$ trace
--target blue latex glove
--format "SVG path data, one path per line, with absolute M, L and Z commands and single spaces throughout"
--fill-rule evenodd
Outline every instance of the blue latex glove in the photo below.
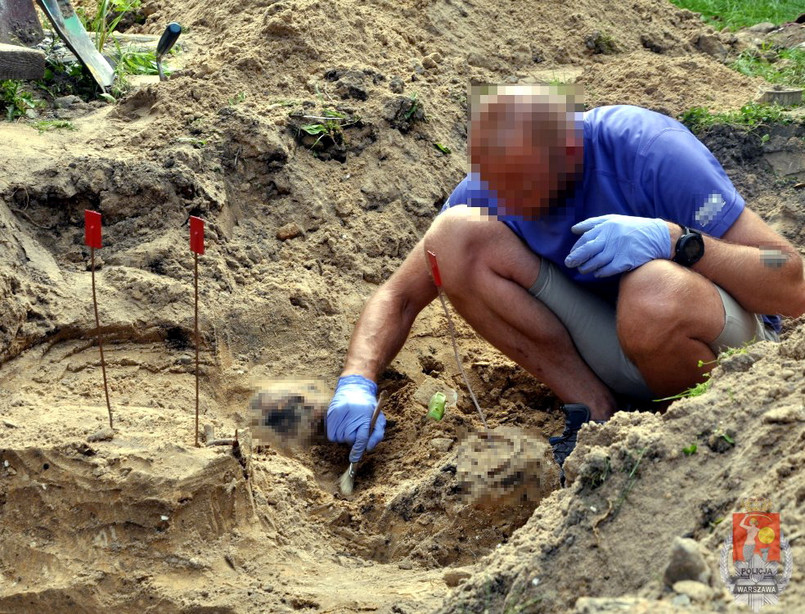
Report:
M 377 404 L 376 396 L 377 386 L 374 382 L 360 375 L 349 375 L 340 378 L 326 414 L 326 426 L 328 439 L 333 442 L 353 444 L 349 458 L 351 463 L 357 463 L 366 450 L 372 450 L 383 439 L 386 422 L 386 418 L 382 412 L 378 415 L 374 429 L 370 437 L 369 428 L 372 415 Z
M 667 259 L 671 257 L 671 238 L 667 223 L 661 219 L 610 214 L 587 219 L 571 227 L 573 233 L 582 235 L 571 250 L 565 260 L 565 265 L 570 268 L 577 267 L 582 274 L 593 273 L 595 277 L 606 277 L 632 270 L 653 259 Z

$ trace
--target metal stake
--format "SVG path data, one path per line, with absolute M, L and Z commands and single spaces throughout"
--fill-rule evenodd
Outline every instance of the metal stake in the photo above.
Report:
M 194 251 L 194 271 L 195 293 L 195 312 L 194 316 L 195 322 L 195 370 L 196 388 L 195 411 L 195 446 L 199 448 L 199 357 L 199 337 L 198 314 L 198 253 Z
M 96 325 L 96 331 L 101 361 L 105 395 L 109 418 L 109 427 L 113 430 L 113 420 L 111 407 L 109 397 L 107 378 L 105 368 L 105 363 L 102 344 L 102 339 L 99 321 L 99 315 L 96 295 L 95 272 L 95 261 L 94 256 L 95 248 L 91 246 L 91 267 L 92 289 L 93 300 Z

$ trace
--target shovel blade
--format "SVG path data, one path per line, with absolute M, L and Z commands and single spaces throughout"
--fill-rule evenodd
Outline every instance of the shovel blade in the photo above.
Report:
M 88 70 L 95 80 L 103 90 L 112 85 L 114 78 L 114 71 L 107 61 L 94 46 L 69 0 L 36 0 L 48 17 L 55 29 L 70 49 Z

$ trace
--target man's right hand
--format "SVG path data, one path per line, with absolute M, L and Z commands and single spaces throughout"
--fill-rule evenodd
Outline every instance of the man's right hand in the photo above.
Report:
M 326 425 L 328 439 L 335 442 L 352 444 L 349 461 L 354 464 L 360 460 L 365 450 L 372 450 L 383 438 L 387 418 L 380 412 L 371 435 L 369 429 L 372 415 L 377 404 L 376 396 L 377 386 L 374 382 L 360 375 L 348 375 L 340 378 L 327 412 Z

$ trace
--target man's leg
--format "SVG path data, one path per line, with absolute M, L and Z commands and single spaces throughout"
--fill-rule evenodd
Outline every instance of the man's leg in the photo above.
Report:
M 485 220 L 481 211 L 464 207 L 455 207 L 439 216 L 425 236 L 425 247 L 437 254 L 444 289 L 456 309 L 469 324 L 488 341 L 550 388 L 565 403 L 579 403 L 589 406 L 593 419 L 602 420 L 609 418 L 616 409 L 612 393 L 581 358 L 565 328 L 552 311 L 527 292 L 539 275 L 540 259 L 524 245 L 516 235 L 502 223 Z
M 620 286 L 617 310 L 617 329 L 621 344 L 628 357 L 637 365 L 649 387 L 660 396 L 674 395 L 702 381 L 704 374 L 712 370 L 715 353 L 710 347 L 725 328 L 724 304 L 715 285 L 702 275 L 666 260 L 654 260 L 623 276 Z M 699 361 L 710 363 L 699 367 Z

